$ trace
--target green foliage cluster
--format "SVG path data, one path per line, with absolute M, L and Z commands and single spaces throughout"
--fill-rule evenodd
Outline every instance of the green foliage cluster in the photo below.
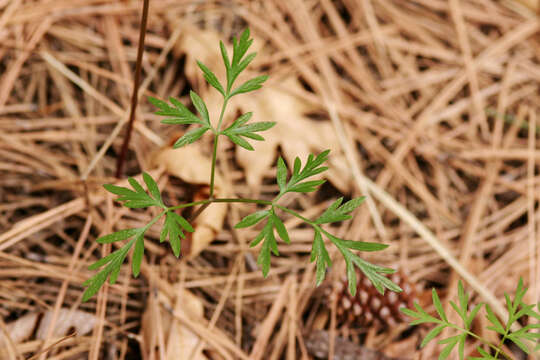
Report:
M 175 256 L 180 256 L 180 240 L 185 237 L 184 231 L 193 232 L 193 228 L 189 221 L 177 213 L 179 209 L 201 205 L 207 206 L 213 203 L 251 203 L 267 207 L 246 216 L 235 227 L 244 228 L 266 222 L 251 244 L 252 248 L 262 242 L 258 258 L 264 277 L 269 273 L 272 253 L 279 256 L 276 235 L 286 243 L 290 243 L 289 235 L 279 214 L 287 213 L 300 219 L 313 228 L 314 236 L 311 260 L 316 262 L 316 280 L 318 285 L 324 280 L 327 268 L 332 264 L 323 236 L 336 246 L 345 259 L 351 295 L 356 293 L 356 267 L 362 271 L 382 294 L 386 289 L 402 291 L 384 275 L 394 273 L 393 269 L 374 265 L 360 258 L 352 251 L 377 251 L 385 249 L 387 245 L 375 243 L 346 240 L 333 235 L 321 226 L 349 219 L 352 212 L 364 201 L 362 197 L 343 202 L 343 198 L 339 198 L 315 220 L 307 219 L 295 211 L 278 203 L 281 197 L 290 192 L 307 193 L 315 191 L 325 181 L 312 178 L 328 169 L 323 164 L 328 158 L 329 150 L 316 155 L 309 155 L 303 166 L 300 159 L 296 158 L 290 170 L 282 158 L 278 158 L 276 178 L 280 191 L 272 201 L 240 198 L 214 198 L 214 183 L 218 141 L 222 135 L 244 149 L 254 150 L 248 140 L 265 140 L 259 133 L 274 126 L 275 122 L 250 122 L 253 114 L 249 112 L 241 115 L 223 130 L 222 123 L 228 101 L 234 96 L 259 89 L 267 79 L 266 75 L 255 77 L 234 88 L 235 81 L 255 57 L 255 53 L 245 54 L 253 41 L 247 28 L 239 38 L 233 40 L 233 55 L 231 60 L 224 44 L 220 42 L 221 53 L 226 70 L 226 84 L 222 84 L 211 70 L 203 63 L 197 62 L 207 82 L 223 96 L 223 103 L 216 127 L 211 121 L 206 104 L 194 91 L 190 91 L 190 98 L 199 116 L 193 113 L 177 99 L 170 97 L 169 103 L 152 97 L 148 99 L 158 110 L 156 114 L 166 117 L 161 123 L 176 125 L 193 125 L 192 129 L 185 133 L 172 147 L 177 148 L 193 143 L 210 130 L 214 137 L 209 199 L 169 207 L 164 204 L 160 191 L 154 179 L 147 172 L 142 175 L 147 191 L 133 178 L 128 179 L 132 189 L 108 184 L 104 186 L 106 190 L 118 196 L 117 200 L 129 208 L 141 208 L 156 207 L 162 211 L 143 227 L 134 229 L 125 229 L 100 237 L 97 241 L 104 244 L 131 239 L 120 248 L 91 265 L 90 270 L 101 270 L 83 284 L 87 287 L 82 300 L 87 301 L 97 293 L 108 277 L 111 284 L 116 281 L 123 262 L 132 248 L 132 270 L 135 277 L 139 275 L 144 252 L 144 233 L 161 218 L 165 217 L 160 237 L 161 242 L 168 240 Z
M 523 287 L 523 282 L 520 278 L 513 300 L 505 293 L 506 306 L 510 317 L 503 326 L 488 304 L 476 304 L 469 312 L 469 297 L 460 281 L 458 285 L 458 304 L 451 302 L 449 303 L 462 320 L 462 325 L 453 324 L 448 318 L 441 303 L 440 299 L 434 288 L 432 292 L 432 300 L 439 318 L 435 317 L 427 313 L 418 303 L 414 304 L 416 311 L 404 308 L 400 311 L 414 319 L 410 325 L 426 324 L 437 324 L 424 338 L 420 346 L 423 347 L 442 333 L 444 329 L 450 328 L 456 330 L 457 334 L 438 341 L 445 345 L 439 356 L 439 360 L 447 359 L 457 344 L 459 358 L 463 360 L 466 341 L 468 337 L 475 338 L 493 350 L 493 354 L 479 346 L 476 351 L 483 357 L 469 357 L 470 360 L 488 360 L 499 359 L 499 354 L 508 359 L 513 358 L 502 350 L 503 345 L 508 339 L 529 355 L 540 350 L 540 323 L 540 302 L 536 305 L 528 305 L 523 302 L 523 298 L 526 293 L 527 289 Z M 500 342 L 496 345 L 476 334 L 472 330 L 473 321 L 482 307 L 485 307 L 486 317 L 491 325 L 488 329 L 494 331 L 500 335 Z M 537 323 L 531 323 L 516 331 L 512 331 L 513 324 L 524 317 L 529 317 L 530 321 L 535 319 Z M 531 342 L 537 345 L 532 350 L 526 343 Z M 536 306 L 537 311 L 533 310 Z

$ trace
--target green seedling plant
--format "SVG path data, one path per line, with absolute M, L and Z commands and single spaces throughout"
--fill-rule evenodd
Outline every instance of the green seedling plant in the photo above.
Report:
M 507 359 L 514 359 L 511 355 L 504 352 L 502 348 L 505 342 L 511 341 L 527 354 L 535 353 L 540 350 L 540 323 L 540 302 L 536 305 L 528 305 L 522 302 L 527 290 L 523 285 L 523 280 L 520 278 L 513 300 L 505 293 L 506 306 L 509 316 L 505 324 L 501 323 L 488 304 L 477 304 L 469 310 L 469 297 L 460 281 L 458 285 L 458 304 L 451 301 L 450 304 L 462 320 L 462 325 L 455 324 L 449 321 L 436 291 L 432 288 L 432 300 L 436 310 L 438 318 L 427 313 L 418 303 L 413 304 L 416 310 L 402 308 L 401 312 L 414 319 L 410 325 L 429 324 L 436 324 L 434 328 L 428 332 L 421 344 L 422 348 L 442 333 L 442 331 L 449 328 L 458 333 L 437 342 L 445 345 L 439 355 L 439 360 L 447 359 L 456 346 L 460 360 L 464 360 L 464 351 L 467 338 L 471 337 L 483 343 L 490 351 L 486 350 L 480 346 L 476 349 L 482 357 L 469 357 L 470 360 L 488 360 L 499 359 L 499 355 Z M 472 323 L 483 306 L 485 310 L 487 319 L 491 325 L 486 328 L 499 334 L 500 340 L 498 344 L 494 344 L 473 332 Z M 513 324 L 526 316 L 531 320 L 536 318 L 536 323 L 531 323 L 516 331 L 512 331 Z M 526 343 L 533 342 L 533 349 Z
M 313 220 L 304 217 L 296 211 L 279 204 L 279 200 L 288 193 L 313 193 L 325 180 L 312 178 L 328 169 L 324 164 L 328 158 L 329 149 L 317 155 L 310 154 L 303 164 L 297 156 L 291 170 L 281 157 L 277 160 L 277 172 L 276 176 L 279 192 L 272 201 L 241 198 L 215 198 L 214 186 L 218 141 L 223 136 L 246 150 L 254 150 L 248 140 L 264 141 L 260 133 L 274 126 L 276 122 L 250 122 L 253 114 L 249 112 L 241 115 L 227 127 L 222 127 L 227 104 L 232 97 L 259 89 L 267 79 L 266 75 L 258 76 L 235 87 L 235 81 L 255 57 L 255 53 L 245 54 L 254 40 L 250 38 L 250 32 L 247 28 L 238 39 L 233 38 L 233 53 L 231 59 L 224 44 L 220 41 L 220 49 L 226 71 L 226 83 L 221 83 L 213 72 L 202 63 L 197 62 L 207 82 L 223 96 L 221 111 L 216 126 L 211 120 L 206 104 L 194 91 L 190 91 L 190 98 L 199 116 L 193 113 L 177 99 L 170 97 L 169 102 L 150 97 L 149 102 L 159 109 L 156 114 L 166 117 L 161 123 L 175 125 L 192 125 L 192 129 L 186 132 L 172 147 L 177 148 L 193 143 L 209 131 L 213 136 L 213 146 L 209 195 L 208 199 L 172 206 L 165 205 L 155 180 L 147 172 L 142 175 L 147 190 L 134 178 L 128 178 L 131 189 L 110 184 L 103 185 L 107 191 L 118 196 L 116 200 L 128 208 L 157 208 L 161 211 L 146 225 L 140 228 L 124 229 L 98 238 L 97 243 L 105 244 L 128 240 L 124 245 L 91 265 L 88 269 L 100 271 L 83 284 L 87 287 L 83 295 L 84 302 L 96 294 L 108 278 L 111 284 L 115 283 L 123 263 L 132 248 L 132 271 L 135 278 L 139 275 L 144 253 L 145 232 L 164 217 L 160 238 L 160 242 L 168 241 L 175 256 L 179 258 L 181 246 L 180 242 L 185 236 L 184 232 L 193 232 L 194 228 L 186 218 L 178 214 L 177 210 L 198 206 L 202 209 L 214 203 L 252 203 L 265 208 L 244 217 L 234 228 L 246 228 L 259 224 L 262 228 L 250 245 L 254 247 L 262 243 L 257 261 L 265 278 L 269 273 L 272 254 L 279 255 L 276 234 L 284 243 L 290 243 L 289 235 L 280 215 L 285 213 L 300 219 L 313 228 L 314 237 L 310 260 L 316 262 L 316 282 L 318 286 L 324 280 L 327 269 L 332 263 L 323 238 L 327 238 L 344 257 L 351 295 L 355 295 L 357 286 L 355 266 L 361 270 L 382 294 L 387 289 L 400 292 L 400 288 L 385 276 L 396 270 L 371 264 L 358 256 L 354 251 L 381 251 L 388 245 L 377 243 L 347 240 L 334 236 L 322 226 L 350 219 L 351 213 L 364 201 L 363 196 L 344 202 L 342 198 L 335 200 L 320 216 Z

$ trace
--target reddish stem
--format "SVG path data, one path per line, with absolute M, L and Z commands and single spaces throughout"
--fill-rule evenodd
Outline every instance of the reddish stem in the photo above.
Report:
M 116 178 L 120 178 L 122 174 L 125 161 L 133 129 L 136 108 L 138 104 L 138 92 L 140 84 L 141 71 L 145 37 L 147 29 L 147 25 L 149 4 L 149 0 L 143 0 L 143 8 L 141 20 L 141 26 L 139 36 L 139 40 L 136 63 L 135 75 L 134 79 L 129 120 L 127 129 L 121 149 L 120 153 L 117 159 L 116 174 Z

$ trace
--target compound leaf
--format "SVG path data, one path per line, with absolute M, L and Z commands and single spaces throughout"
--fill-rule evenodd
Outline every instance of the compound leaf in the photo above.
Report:
M 271 256 L 272 251 L 275 255 L 279 255 L 277 247 L 277 243 L 274 235 L 273 228 L 273 222 L 271 216 L 267 223 L 259 235 L 251 245 L 254 246 L 262 240 L 264 239 L 262 247 L 261 247 L 257 262 L 261 267 L 264 278 L 267 276 L 270 268 Z
M 250 120 L 253 114 L 252 112 L 247 112 L 238 117 L 228 128 L 223 131 L 225 132 L 230 131 L 244 124 Z
M 467 333 L 463 333 L 459 336 L 458 345 L 458 353 L 460 360 L 464 360 L 464 355 L 465 341 L 467 337 Z
M 114 285 L 120 270 L 121 266 L 125 259 L 131 247 L 133 246 L 135 239 L 132 239 L 121 248 L 108 255 L 89 266 L 89 270 L 95 270 L 107 264 L 104 269 L 94 276 L 83 283 L 87 288 L 83 294 L 82 302 L 84 302 L 88 300 L 97 293 L 104 283 L 109 275 L 110 277 L 110 283 Z M 138 236 L 143 236 L 143 232 Z
M 234 71 L 234 75 L 238 74 L 245 70 L 245 69 L 251 62 L 255 57 L 256 55 L 256 53 L 253 53 L 249 54 L 236 66 Z M 236 79 L 236 77 L 233 78 Z
M 472 322 L 483 305 L 482 303 L 478 303 L 480 304 L 476 304 L 470 312 L 466 319 L 465 326 L 467 330 L 469 330 L 471 326 Z
M 435 289 L 436 288 L 432 288 L 432 297 L 433 303 L 438 314 L 442 321 L 448 322 L 445 312 L 439 297 Z
M 108 191 L 116 195 L 123 196 L 131 196 L 136 193 L 135 192 L 131 190 L 124 187 L 122 187 L 110 184 L 104 184 L 103 187 Z
M 264 131 L 269 129 L 276 125 L 276 123 L 274 122 L 254 122 L 256 123 L 251 123 L 246 125 L 236 126 L 234 128 L 230 128 L 225 130 L 224 133 L 236 134 L 241 135 L 249 133 L 258 132 Z
M 438 342 L 441 344 L 447 344 L 443 349 L 439 355 L 439 360 L 443 360 L 447 358 L 451 353 L 456 344 L 460 341 L 459 340 L 460 335 L 455 336 L 445 339 Z
M 225 91 L 214 73 L 200 61 L 196 61 L 199 67 L 203 72 L 204 73 L 204 77 L 208 83 L 221 93 L 224 96 L 226 96 Z
M 316 175 L 328 169 L 327 167 L 319 166 L 328 159 L 329 149 L 321 153 L 316 157 L 312 154 L 309 155 L 303 168 L 301 168 L 301 162 L 298 156 L 295 160 L 291 177 L 285 186 L 280 189 L 280 194 L 283 194 L 287 192 L 310 192 L 315 191 L 318 186 L 325 182 L 325 180 L 315 180 L 303 182 L 302 181 L 309 177 Z
M 279 236 L 285 243 L 290 244 L 290 239 L 286 228 L 283 223 L 281 219 L 274 214 L 271 215 L 272 221 L 277 232 Z
M 268 79 L 268 75 L 262 75 L 247 81 L 231 92 L 230 97 L 243 93 L 245 93 L 253 91 L 261 88 L 263 83 Z
M 164 101 L 157 99 L 158 98 L 149 97 L 148 99 L 150 103 L 159 108 L 160 110 L 155 113 L 158 115 L 169 117 L 161 121 L 162 123 L 167 124 L 203 124 L 205 123 L 194 114 L 184 105 L 178 100 L 172 97 L 169 98 L 169 100 L 173 106 L 171 106 Z
M 165 207 L 162 200 L 161 193 L 155 180 L 148 173 L 144 172 L 143 173 L 143 179 L 146 185 L 149 192 L 155 200 L 159 202 L 159 204 L 163 207 Z
M 282 157 L 278 157 L 277 168 L 277 182 L 280 190 L 281 192 L 284 188 L 285 189 L 287 177 L 287 169 L 284 161 Z
M 191 226 L 187 220 L 173 211 L 169 211 L 166 213 L 166 217 L 162 231 L 160 235 L 160 241 L 163 242 L 166 238 L 168 234 L 169 242 L 175 256 L 178 257 L 180 256 L 181 244 L 180 238 L 186 238 L 182 230 L 183 229 L 189 232 L 193 232 L 194 228 Z
M 183 217 L 179 215 L 173 211 L 169 211 L 171 212 L 168 212 L 169 216 L 173 218 L 180 226 L 182 228 L 186 231 L 189 232 L 193 232 L 195 231 L 191 224 Z
M 237 135 L 231 134 L 225 134 L 232 142 L 247 150 L 253 151 L 254 149 L 246 140 Z
M 250 244 L 250 247 L 254 247 L 258 245 L 264 238 L 266 234 L 265 235 L 264 228 L 254 239 Z
M 486 304 L 485 308 L 486 310 L 486 317 L 490 323 L 494 325 L 487 328 L 491 330 L 492 330 L 502 335 L 506 334 L 505 333 L 505 329 L 500 322 L 496 316 L 493 312 L 490 306 Z
M 144 193 L 145 191 L 143 187 L 139 184 L 137 180 L 131 177 L 129 177 L 128 180 L 129 183 L 135 191 L 135 192 L 140 193 Z
M 221 40 L 220 43 L 220 49 L 225 66 L 228 72 L 231 66 L 227 52 L 226 48 L 223 42 Z
M 233 47 L 234 53 L 232 62 L 233 66 L 239 63 L 249 47 L 250 47 L 254 39 L 249 39 L 250 33 L 249 28 L 246 28 L 241 35 L 238 41 L 235 36 L 233 39 Z
M 320 224 L 337 222 L 350 219 L 353 217 L 349 214 L 354 210 L 364 201 L 365 197 L 361 197 L 353 199 L 340 206 L 343 199 L 342 197 L 336 200 L 324 213 L 315 220 L 315 223 Z
M 189 131 L 183 135 L 180 139 L 177 140 L 173 146 L 174 149 L 179 148 L 192 143 L 201 138 L 204 133 L 210 129 L 209 127 L 204 126 Z
M 466 317 L 468 305 L 468 295 L 464 290 L 463 284 L 460 279 L 458 283 L 458 291 L 459 307 L 460 311 L 456 309 L 456 310 L 465 323 L 466 321 Z
M 244 228 L 255 225 L 256 224 L 270 215 L 270 211 L 268 210 L 263 210 L 250 214 L 243 218 L 240 222 L 235 225 L 235 228 L 239 229 L 240 228 Z
M 430 332 L 427 333 L 420 346 L 421 348 L 425 347 L 428 343 L 440 334 L 446 327 L 446 326 L 447 325 L 441 324 L 432 329 Z
M 236 144 L 248 150 L 253 150 L 253 147 L 244 139 L 241 137 L 245 137 L 260 141 L 265 139 L 263 137 L 254 133 L 266 130 L 272 127 L 277 123 L 273 122 L 258 122 L 244 125 L 251 117 L 253 113 L 246 113 L 241 116 L 233 122 L 234 123 L 221 133 L 225 135 L 232 141 Z
M 483 356 L 481 357 L 471 357 L 468 359 L 473 360 L 496 360 L 496 358 L 491 355 L 484 350 L 480 347 L 477 347 L 476 349 L 479 354 Z
M 401 292 L 402 290 L 399 286 L 395 284 L 382 274 L 390 274 L 395 272 L 395 270 L 374 265 L 362 259 L 349 250 L 350 249 L 346 246 L 350 244 L 324 231 L 323 231 L 329 240 L 336 246 L 343 256 L 346 262 L 349 286 L 350 293 L 354 296 L 356 291 L 356 275 L 353 276 L 353 271 L 354 269 L 353 264 L 357 266 L 372 283 L 375 288 L 383 295 L 386 289 L 397 292 Z
M 288 187 L 287 190 L 289 192 L 295 192 L 304 193 L 316 191 L 318 186 L 326 182 L 326 180 L 311 180 L 313 181 L 308 181 L 300 183 L 298 183 Z
M 194 106 L 202 117 L 203 120 L 209 129 L 211 127 L 208 110 L 207 109 L 206 105 L 202 99 L 193 91 L 190 91 L 190 97 Z
M 138 277 L 144 253 L 144 236 L 141 235 L 137 236 L 135 240 L 135 244 L 134 251 L 132 257 L 132 270 L 134 277 Z
M 111 243 L 127 239 L 133 236 L 141 231 L 141 229 L 137 228 L 133 228 L 131 229 L 126 229 L 115 232 L 101 237 L 97 239 L 97 242 L 103 244 Z
M 314 237 L 310 259 L 311 262 L 316 261 L 316 283 L 318 287 L 321 284 L 325 277 L 326 273 L 326 268 L 332 265 L 330 257 L 327 251 L 321 234 L 319 230 L 315 228 L 315 232 Z
M 145 192 L 141 185 L 133 178 L 129 178 L 128 181 L 135 191 L 133 191 L 127 188 L 105 183 L 103 186 L 107 191 L 120 196 L 115 200 L 123 203 L 125 207 L 132 208 L 142 208 L 152 206 L 165 207 L 161 201 L 161 197 L 156 184 L 154 188 L 150 186 L 148 191 L 157 192 L 158 198 L 156 199 L 152 198 L 149 194 Z M 145 177 L 151 177 L 147 174 L 142 176 Z
M 389 245 L 380 243 L 368 242 L 348 240 L 341 240 L 342 244 L 346 247 L 350 249 L 366 252 L 370 252 L 383 250 L 387 248 Z

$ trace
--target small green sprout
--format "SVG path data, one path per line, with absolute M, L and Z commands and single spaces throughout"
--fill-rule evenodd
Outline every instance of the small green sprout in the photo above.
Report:
M 314 238 L 310 261 L 316 261 L 316 281 L 318 285 L 323 281 L 331 261 L 323 236 L 336 246 L 345 259 L 350 292 L 356 294 L 356 266 L 362 271 L 382 294 L 386 289 L 401 291 L 399 287 L 388 279 L 385 275 L 393 273 L 393 269 L 373 265 L 359 257 L 352 251 L 378 251 L 387 248 L 384 244 L 344 240 L 329 233 L 322 225 L 351 219 L 351 213 L 364 201 L 363 196 L 343 203 L 343 198 L 339 198 L 315 220 L 307 219 L 293 210 L 279 204 L 280 198 L 290 192 L 306 193 L 315 191 L 325 180 L 312 178 L 328 169 L 323 163 L 327 161 L 329 150 L 316 155 L 309 155 L 303 166 L 299 157 L 294 161 L 293 168 L 289 170 L 282 157 L 277 160 L 277 183 L 280 191 L 272 201 L 253 199 L 214 197 L 214 183 L 218 141 L 222 135 L 237 145 L 247 150 L 255 150 L 248 140 L 264 141 L 260 133 L 273 127 L 276 122 L 250 122 L 253 114 L 249 112 L 241 115 L 226 129 L 221 128 L 228 101 L 234 96 L 259 89 L 267 79 L 267 75 L 257 76 L 235 87 L 235 82 L 241 72 L 245 70 L 256 54 L 247 52 L 253 41 L 250 37 L 250 33 L 247 28 L 238 39 L 233 39 L 233 55 L 231 60 L 224 44 L 220 42 L 221 53 L 226 71 L 226 84 L 222 84 L 214 73 L 202 63 L 197 62 L 207 82 L 223 96 L 223 103 L 217 125 L 211 121 L 206 104 L 193 90 L 189 95 L 198 115 L 193 113 L 177 99 L 170 97 L 168 102 L 150 97 L 149 101 L 159 110 L 155 113 L 165 117 L 162 123 L 172 125 L 195 125 L 193 129 L 185 133 L 172 147 L 177 148 L 193 143 L 209 131 L 214 136 L 209 199 L 173 206 L 165 205 L 155 180 L 148 173 L 142 173 L 147 190 L 133 178 L 127 179 L 133 189 L 108 184 L 104 186 L 106 190 L 118 196 L 117 200 L 129 208 L 156 207 L 162 211 L 142 228 L 121 230 L 98 239 L 98 243 L 109 243 L 131 239 L 120 248 L 91 265 L 90 270 L 102 270 L 83 284 L 87 287 L 82 300 L 87 301 L 97 293 L 108 277 L 111 284 L 116 281 L 123 262 L 133 246 L 132 269 L 134 276 L 139 275 L 144 252 L 144 235 L 148 229 L 165 215 L 165 220 L 161 231 L 160 242 L 168 240 L 175 256 L 180 256 L 180 240 L 185 237 L 184 231 L 193 232 L 193 228 L 187 219 L 176 213 L 178 209 L 201 205 L 207 206 L 213 203 L 252 203 L 268 207 L 244 217 L 235 227 L 242 228 L 253 226 L 260 222 L 266 221 L 259 233 L 251 243 L 252 247 L 262 243 L 257 261 L 265 277 L 269 274 L 272 254 L 279 255 L 276 234 L 284 243 L 290 243 L 288 232 L 279 214 L 287 213 L 300 219 L 313 228 Z

